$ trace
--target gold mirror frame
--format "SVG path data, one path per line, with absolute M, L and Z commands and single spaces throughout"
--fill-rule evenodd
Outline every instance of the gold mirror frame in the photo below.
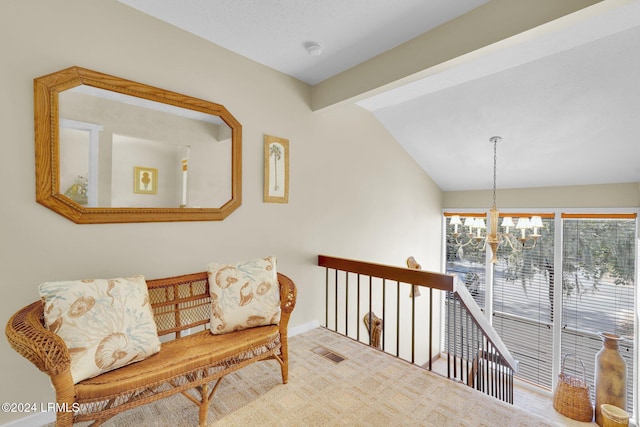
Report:
M 241 160 L 242 126 L 229 112 L 224 106 L 162 89 L 78 67 L 72 67 L 34 79 L 35 148 L 36 162 L 36 201 L 63 216 L 77 223 L 116 223 L 139 222 L 201 221 L 223 220 L 241 205 Z M 61 193 L 59 186 L 60 163 L 59 114 L 58 97 L 59 93 L 81 85 L 86 85 L 131 96 L 145 99 L 220 117 L 232 129 L 231 168 L 231 198 L 219 208 L 125 208 L 85 207 L 75 202 Z

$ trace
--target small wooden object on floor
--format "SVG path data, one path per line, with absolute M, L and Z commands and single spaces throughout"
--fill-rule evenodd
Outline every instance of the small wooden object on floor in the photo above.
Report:
M 610 404 L 602 404 L 600 409 L 602 415 L 603 427 L 628 427 L 629 423 L 629 415 L 627 412 L 620 408 Z
M 382 349 L 381 342 L 382 328 L 382 324 L 383 320 L 377 316 L 373 312 L 369 312 L 364 316 L 363 320 L 371 338 L 370 345 L 378 349 Z

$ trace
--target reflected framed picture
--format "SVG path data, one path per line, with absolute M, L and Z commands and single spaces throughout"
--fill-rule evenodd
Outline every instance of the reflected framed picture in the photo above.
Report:
M 134 193 L 145 194 L 157 194 L 158 170 L 155 168 L 142 167 L 134 166 Z
M 288 203 L 289 193 L 289 140 L 268 135 L 264 135 L 264 202 L 271 203 Z

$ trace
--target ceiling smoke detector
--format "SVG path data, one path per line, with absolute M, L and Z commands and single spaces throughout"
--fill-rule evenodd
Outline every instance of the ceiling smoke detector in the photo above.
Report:
M 322 46 L 319 44 L 315 42 L 306 42 L 304 45 L 309 55 L 314 56 L 319 56 L 322 52 Z

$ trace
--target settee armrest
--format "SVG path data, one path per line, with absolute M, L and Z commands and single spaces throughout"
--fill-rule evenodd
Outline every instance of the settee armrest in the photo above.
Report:
M 43 321 L 43 301 L 37 301 L 23 308 L 17 312 L 9 319 L 5 330 L 7 338 L 12 348 L 27 359 L 52 378 L 64 373 L 69 375 L 70 361 L 69 352 L 63 340 L 56 334 L 45 327 Z
M 289 314 L 290 315 L 294 308 L 296 303 L 297 294 L 297 290 L 295 285 L 293 281 L 288 277 L 280 273 L 277 274 L 280 288 L 281 311 L 287 314 L 287 318 Z

